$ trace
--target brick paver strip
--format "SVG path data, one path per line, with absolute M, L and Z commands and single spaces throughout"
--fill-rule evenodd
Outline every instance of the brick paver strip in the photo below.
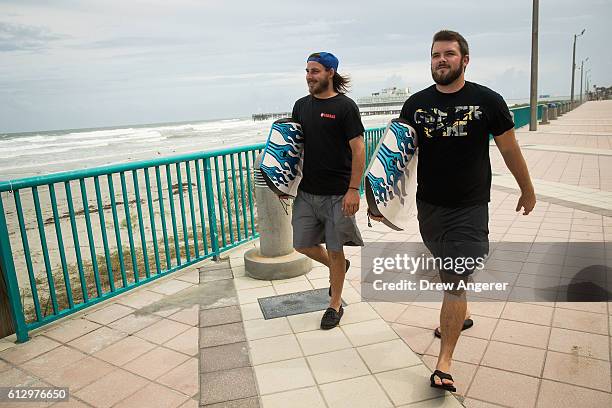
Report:
M 201 309 L 210 309 L 234 305 L 238 305 L 238 301 L 232 279 L 226 279 L 210 282 L 204 282 L 200 284 L 201 289 L 200 296 L 200 300 L 199 300 Z
M 249 357 L 248 347 L 246 342 L 241 342 L 237 343 L 229 344 L 213 347 L 209 347 L 201 349 L 200 354 L 200 372 L 209 372 L 246 367 L 250 367 L 251 363 Z
M 208 309 L 200 311 L 200 327 L 218 326 L 217 325 L 233 323 L 242 321 L 242 317 L 240 309 L 238 306 L 229 306 L 227 307 L 218 308 L 212 309 Z
M 257 390 L 253 370 L 250 366 L 231 370 L 225 370 L 201 374 L 201 392 L 200 403 L 204 405 L 234 400 L 257 396 Z
M 201 406 L 204 408 L 259 408 L 259 400 L 256 396 L 251 398 L 224 402 L 216 404 L 206 405 Z
M 249 355 L 242 318 L 233 281 L 233 275 L 228 261 L 200 268 L 200 311 L 199 315 L 200 345 L 200 406 L 216 407 L 259 408 L 259 401 L 255 377 Z
M 234 323 L 209 327 L 200 328 L 200 348 L 210 347 L 234 343 L 241 342 L 246 340 L 244 329 L 242 322 Z
M 214 269 L 216 270 L 206 271 L 202 275 L 202 282 L 209 282 L 228 279 L 233 279 L 233 274 L 231 269 Z

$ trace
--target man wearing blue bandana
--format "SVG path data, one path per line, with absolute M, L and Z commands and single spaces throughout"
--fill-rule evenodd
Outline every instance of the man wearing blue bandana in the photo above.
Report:
M 349 78 L 338 73 L 339 60 L 332 54 L 327 52 L 317 52 L 307 58 L 306 77 L 309 94 L 295 102 L 291 118 L 301 124 L 305 139 L 304 150 L 303 176 L 293 206 L 292 224 L 293 228 L 293 242 L 295 249 L 329 268 L 330 274 L 330 303 L 321 320 L 321 329 L 330 329 L 338 325 L 343 314 L 341 295 L 345 276 L 350 264 L 344 257 L 343 246 L 363 246 L 363 242 L 354 217 L 359 208 L 360 197 L 359 189 L 365 164 L 365 147 L 363 137 L 364 129 L 356 103 L 345 95 L 348 89 Z

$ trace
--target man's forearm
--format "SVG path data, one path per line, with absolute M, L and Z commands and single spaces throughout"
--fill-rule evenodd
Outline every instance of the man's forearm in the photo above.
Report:
M 527 166 L 518 144 L 505 151 L 500 151 L 507 167 L 513 175 L 523 193 L 528 192 L 533 192 L 533 187 Z

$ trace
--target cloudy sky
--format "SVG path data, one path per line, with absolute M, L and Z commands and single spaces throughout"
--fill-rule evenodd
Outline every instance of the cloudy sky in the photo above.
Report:
M 0 133 L 240 117 L 261 112 L 290 110 L 295 99 L 307 93 L 304 78 L 305 57 L 313 51 L 328 50 L 340 57 L 340 73 L 349 73 L 353 80 L 352 97 L 364 96 L 385 86 L 408 86 L 413 92 L 430 84 L 429 50 L 432 33 L 443 28 L 458 30 L 469 40 L 471 61 L 466 78 L 494 88 L 511 102 L 528 98 L 531 36 L 531 0 L 377 1 L 313 0 L 299 2 L 284 0 L 231 1 L 211 0 L 56 0 L 50 1 L 0 0 Z M 540 94 L 570 95 L 572 35 L 586 28 L 586 34 L 578 39 L 577 62 L 589 56 L 584 70 L 590 69 L 591 83 L 612 86 L 612 56 L 610 50 L 612 2 L 608 0 L 540 0 Z

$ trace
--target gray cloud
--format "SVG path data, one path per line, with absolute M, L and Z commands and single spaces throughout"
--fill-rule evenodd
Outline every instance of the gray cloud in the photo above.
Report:
M 471 59 L 466 78 L 492 88 L 508 99 L 528 98 L 529 86 L 531 2 L 476 0 L 442 0 L 418 3 L 395 0 L 356 3 L 348 0 L 296 2 L 261 0 L 257 2 L 232 2 L 189 0 L 108 0 L 104 2 L 3 0 L 0 39 L 0 104 L 7 108 L 0 111 L 0 132 L 55 128 L 68 128 L 244 116 L 256 112 L 290 109 L 295 99 L 305 94 L 304 61 L 309 52 L 324 50 L 333 52 L 340 58 L 340 72 L 353 76 L 352 97 L 359 97 L 389 86 L 407 86 L 414 92 L 430 84 L 429 51 L 432 34 L 443 27 L 462 32 L 470 43 Z M 612 2 L 599 0 L 540 0 L 540 94 L 569 95 L 572 36 L 586 26 L 587 31 L 577 44 L 577 60 L 590 56 L 592 83 L 604 84 L 612 81 L 612 57 L 605 51 L 612 29 L 608 21 L 612 11 Z
M 115 37 L 102 40 L 80 43 L 70 46 L 71 48 L 88 50 L 86 49 L 106 49 L 129 48 L 147 48 L 151 47 L 156 48 L 167 46 L 175 46 L 184 45 L 194 41 L 186 38 L 173 38 L 149 36 L 136 36 L 132 37 Z
M 0 52 L 21 51 L 35 51 L 48 48 L 50 44 L 64 37 L 60 35 L 51 33 L 49 29 L 43 27 L 5 22 L 0 22 Z

